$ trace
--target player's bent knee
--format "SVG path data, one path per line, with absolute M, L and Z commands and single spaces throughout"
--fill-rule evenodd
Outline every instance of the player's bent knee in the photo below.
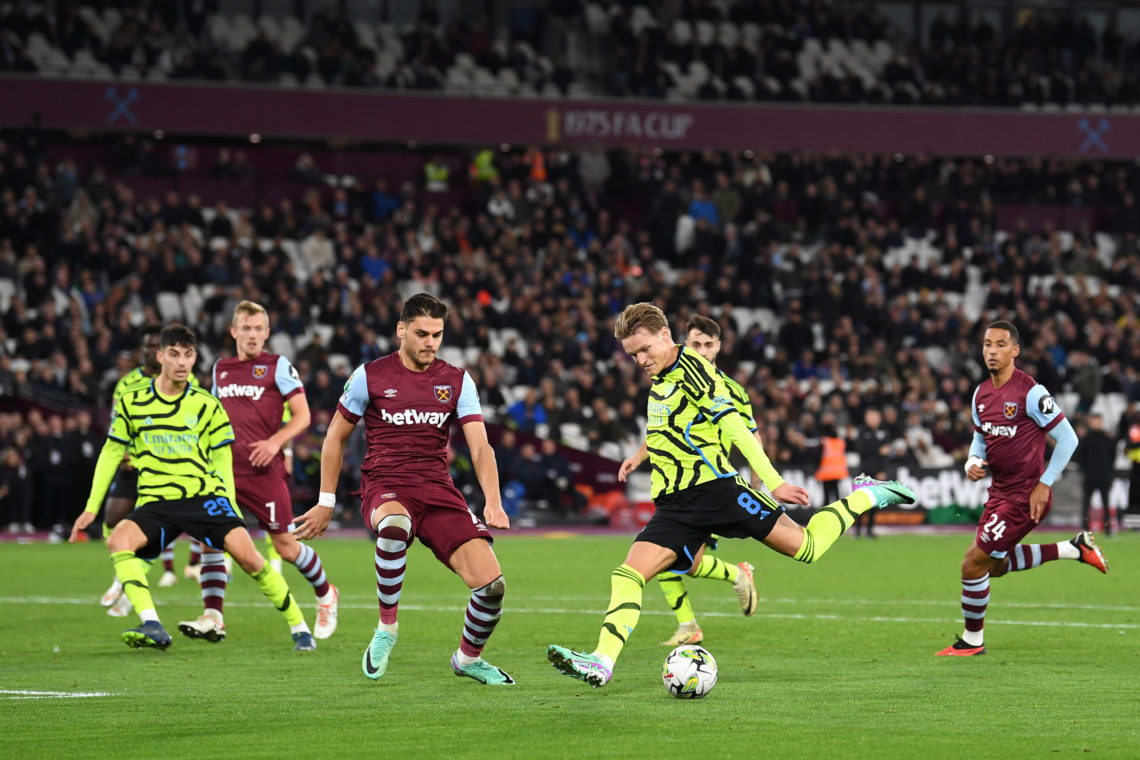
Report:
M 393 528 L 401 530 L 411 535 L 412 523 L 408 515 L 400 513 L 389 514 L 384 516 L 376 522 L 375 527 L 377 534 L 385 528 Z
M 134 522 L 120 522 L 112 532 L 107 541 L 108 550 L 113 553 L 123 551 L 137 551 L 146 545 L 146 537 Z
M 280 556 L 286 561 L 292 563 L 297 559 L 300 553 L 300 543 L 289 533 L 273 534 L 273 544 Z
M 257 550 L 248 532 L 243 528 L 235 528 L 227 534 L 223 543 L 225 551 L 229 553 L 237 565 L 246 573 L 252 575 L 260 571 L 267 562 Z
M 240 554 L 231 554 L 234 560 L 243 571 L 249 575 L 253 575 L 260 571 L 266 564 L 264 558 L 254 550 L 252 556 L 244 553 Z
M 501 596 L 505 594 L 505 578 L 500 574 L 498 577 L 485 586 L 486 592 L 488 595 L 495 596 Z

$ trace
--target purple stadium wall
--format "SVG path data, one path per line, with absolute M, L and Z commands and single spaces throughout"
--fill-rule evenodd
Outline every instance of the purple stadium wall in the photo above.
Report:
M 812 106 L 680 104 L 642 101 L 479 98 L 250 87 L 65 80 L 6 76 L 0 79 L 0 124 L 18 126 L 38 111 L 45 127 L 147 132 L 158 129 L 189 134 L 258 134 L 276 136 L 456 144 L 509 142 L 526 144 L 615 145 L 688 149 L 847 150 L 874 152 L 932 152 L 951 155 L 1020 155 L 1132 158 L 1140 154 L 1140 115 L 1109 113 Z

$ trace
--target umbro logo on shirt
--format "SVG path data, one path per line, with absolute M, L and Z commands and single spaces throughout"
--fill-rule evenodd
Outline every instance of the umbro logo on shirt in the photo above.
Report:
M 390 388 L 384 391 L 384 397 L 391 398 L 397 395 L 398 391 L 395 389 Z

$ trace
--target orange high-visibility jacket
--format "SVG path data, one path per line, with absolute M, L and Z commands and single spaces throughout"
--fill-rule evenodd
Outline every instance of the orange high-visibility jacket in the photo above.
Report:
M 822 482 L 847 479 L 849 475 L 846 459 L 846 441 L 839 437 L 822 437 L 821 442 L 822 446 L 820 466 L 815 475 L 816 479 Z

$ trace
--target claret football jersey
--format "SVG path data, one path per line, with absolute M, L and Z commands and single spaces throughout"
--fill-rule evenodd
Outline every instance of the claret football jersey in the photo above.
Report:
M 1009 499 L 1028 503 L 1029 496 L 1045 469 L 1044 457 L 1047 433 L 1065 418 L 1061 409 L 1046 389 L 1023 371 L 1015 369 L 1010 379 L 1000 388 L 995 388 L 990 378 L 979 384 L 973 398 L 973 417 L 975 430 L 984 436 L 987 460 L 993 475 L 991 491 Z
M 416 480 L 427 478 L 438 480 L 448 479 L 447 451 L 450 425 L 454 420 L 462 424 L 483 419 L 475 382 L 466 371 L 437 358 L 424 372 L 415 372 L 404 367 L 398 351 L 358 367 L 346 383 L 337 410 L 345 419 L 354 424 L 361 419 L 365 421 L 368 452 L 362 467 L 364 473 L 381 475 L 387 479 Z
M 285 401 L 305 390 L 296 370 L 285 356 L 264 352 L 253 359 L 242 360 L 235 357 L 220 359 L 214 366 L 212 391 L 225 408 L 236 434 L 233 453 L 235 475 L 245 475 L 271 473 L 284 476 L 284 456 L 280 452 L 268 468 L 255 468 L 249 461 L 251 444 L 269 438 L 281 428 Z

